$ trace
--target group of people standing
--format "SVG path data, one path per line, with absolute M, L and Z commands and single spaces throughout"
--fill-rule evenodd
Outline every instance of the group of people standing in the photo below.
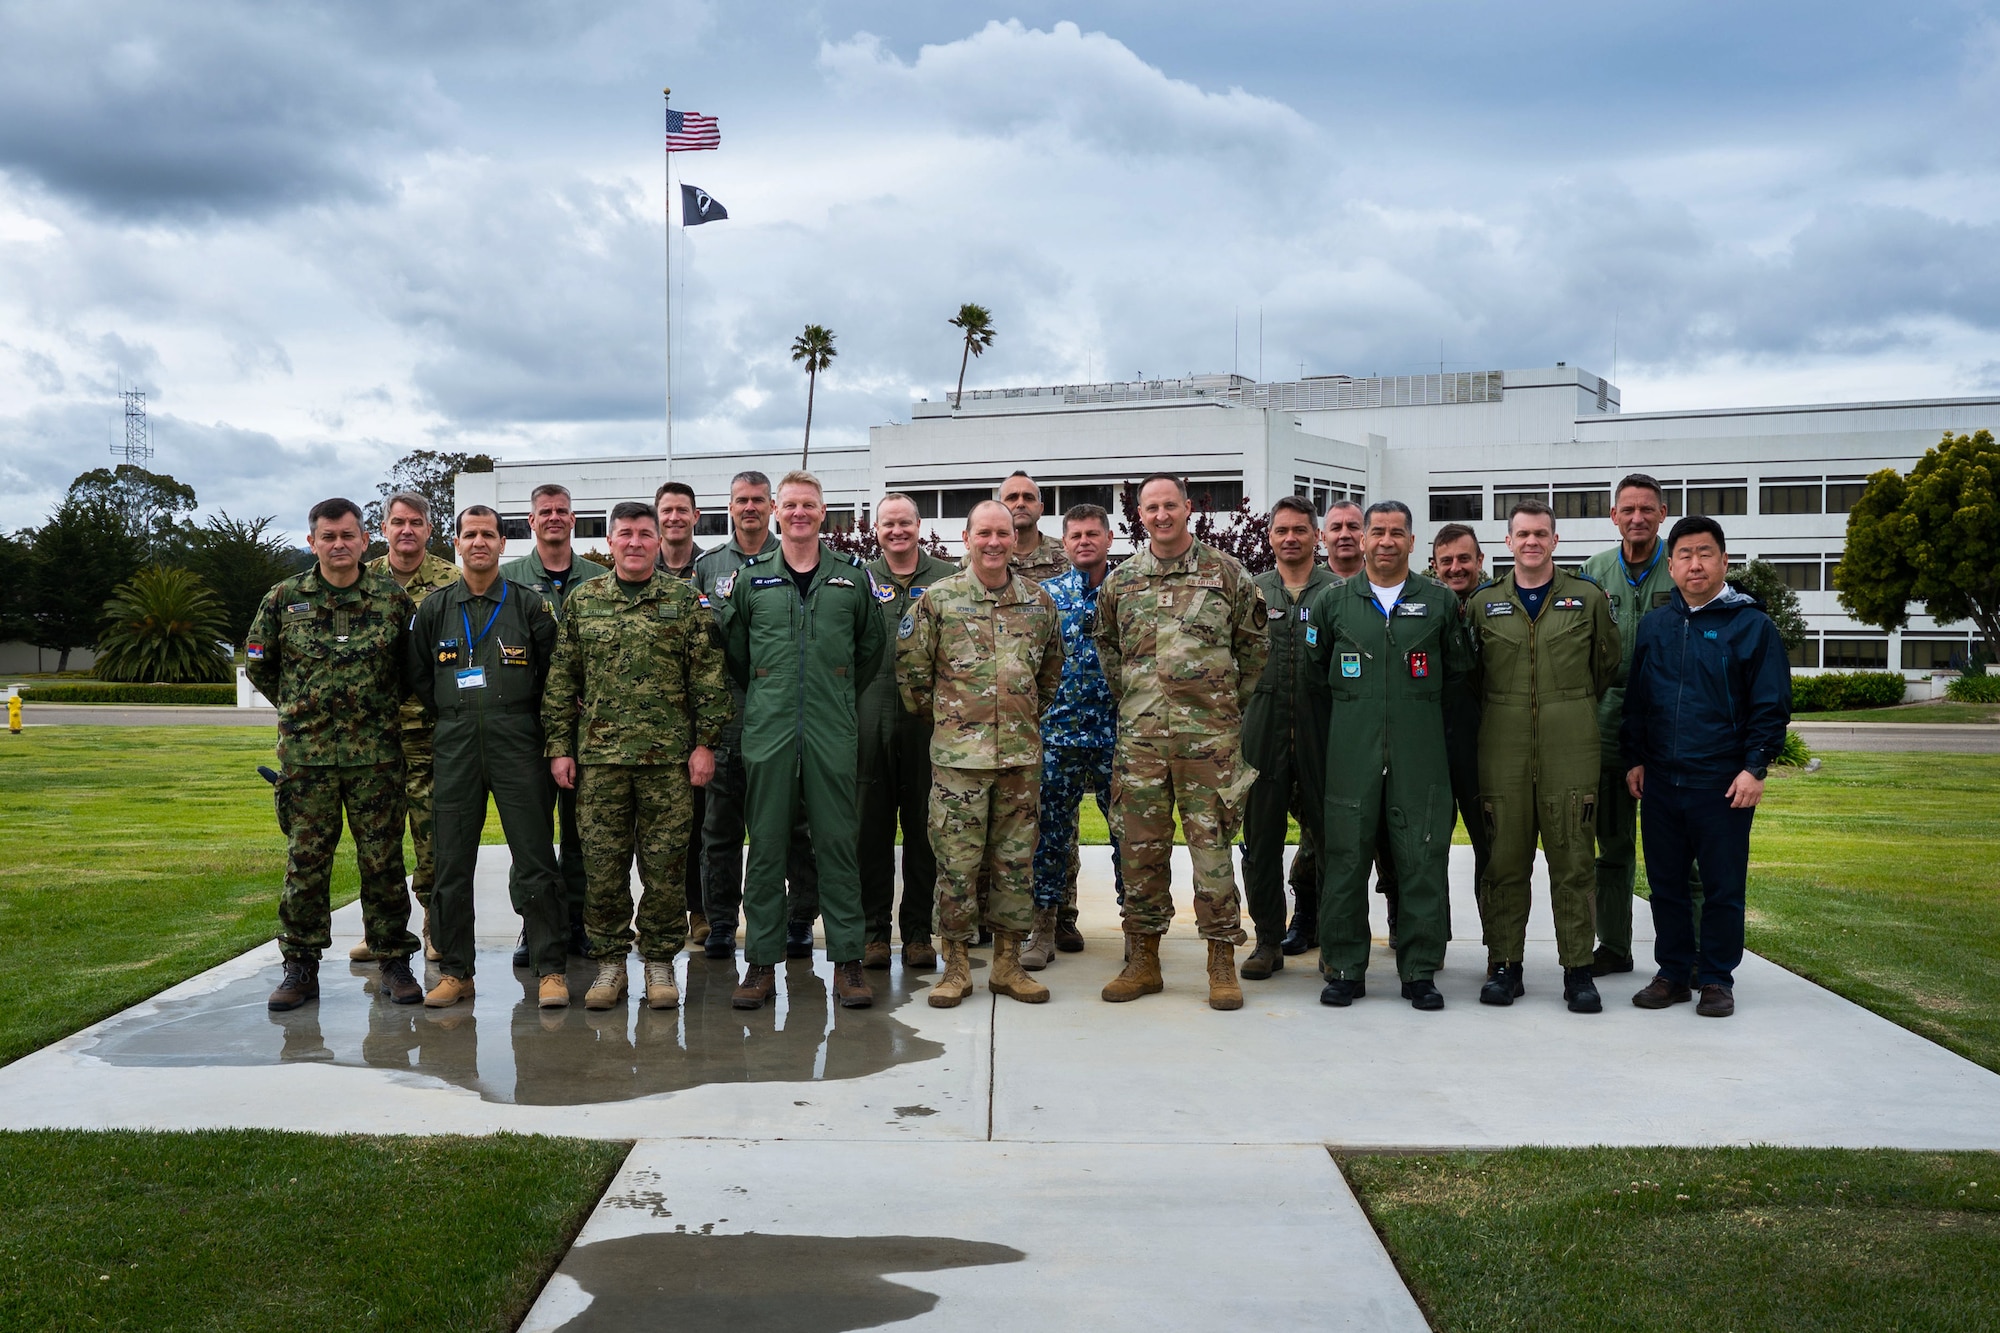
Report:
M 1420 1011 L 1444 1007 L 1435 983 L 1451 933 L 1446 866 L 1456 818 L 1472 840 L 1490 1005 L 1521 997 L 1533 853 L 1546 854 L 1568 1008 L 1599 1011 L 1595 977 L 1631 970 L 1635 830 L 1641 799 L 1660 973 L 1634 1000 L 1658 1009 L 1702 991 L 1701 1013 L 1732 1012 L 1750 819 L 1789 715 L 1788 665 L 1768 618 L 1724 581 L 1728 555 L 1713 519 L 1683 518 L 1663 542 L 1660 486 L 1634 474 L 1613 495 L 1622 544 L 1571 575 L 1555 566 L 1555 515 L 1531 500 L 1508 515 L 1509 573 L 1489 583 L 1475 534 L 1454 524 L 1436 534 L 1429 575 L 1411 569 L 1415 525 L 1407 506 L 1280 499 L 1268 517 L 1274 568 L 1260 576 L 1192 536 L 1185 483 L 1158 473 L 1136 492 L 1145 542 L 1113 570 L 1107 512 L 1082 504 L 1063 514 L 1061 541 L 1043 535 L 1040 487 L 1018 471 L 967 515 L 962 563 L 926 551 L 916 502 L 892 492 L 874 507 L 881 554 L 866 563 L 823 542 L 824 495 L 811 473 L 733 478 L 728 543 L 702 554 L 695 493 L 680 482 L 609 512 L 610 570 L 577 556 L 569 492 L 551 484 L 532 493 L 534 553 L 507 564 L 499 514 L 475 504 L 456 516 L 457 568 L 427 553 L 432 517 L 420 495 L 390 496 L 374 563 L 357 505 L 333 498 L 310 512 L 314 567 L 270 591 L 246 647 L 252 683 L 279 707 L 278 813 L 291 847 L 279 910 L 283 977 L 268 1004 L 288 1010 L 318 996 L 318 955 L 330 945 L 329 880 L 343 813 L 357 843 L 365 936 L 350 957 L 376 963 L 389 1000 L 449 1007 L 474 993 L 473 869 L 490 797 L 511 851 L 510 894 L 523 926 L 514 964 L 533 973 L 543 1007 L 567 1006 L 572 953 L 596 964 L 583 1003 L 599 1010 L 624 1002 L 635 947 L 648 1006 L 677 1006 L 674 959 L 686 947 L 745 964 L 732 1003 L 753 1010 L 776 994 L 781 959 L 810 957 L 819 920 L 839 1004 L 866 1008 L 899 935 L 906 969 L 939 969 L 928 1003 L 950 1008 L 972 992 L 971 950 L 991 942 L 988 989 L 1030 1004 L 1050 998 L 1037 973 L 1085 945 L 1076 923 L 1077 821 L 1085 793 L 1107 814 L 1126 956 L 1102 998 L 1126 1002 L 1164 989 L 1158 946 L 1174 915 L 1169 866 L 1177 828 L 1189 851 L 1210 1006 L 1240 1009 L 1243 988 L 1317 948 L 1324 1004 L 1346 1007 L 1366 994 L 1370 879 L 1385 896 L 1402 996 Z M 412 933 L 401 847 L 408 824 L 422 934 Z M 428 991 L 410 969 L 418 948 L 437 966 Z M 1288 815 L 1301 834 L 1287 877 Z

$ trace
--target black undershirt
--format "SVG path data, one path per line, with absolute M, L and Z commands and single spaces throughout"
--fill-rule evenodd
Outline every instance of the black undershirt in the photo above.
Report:
M 800 596 L 803 601 L 807 598 L 811 582 L 817 567 L 801 571 L 790 566 L 789 562 L 785 560 L 784 565 L 797 587 Z

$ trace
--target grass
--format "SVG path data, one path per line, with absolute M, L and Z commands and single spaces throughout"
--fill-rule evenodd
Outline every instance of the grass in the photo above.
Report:
M 1796 723 L 1841 722 L 1895 723 L 1900 724 L 1925 723 L 1992 724 L 2000 721 L 2000 705 L 1938 700 L 1866 709 L 1795 713 L 1791 720 Z
M 0 1134 L 0 1325 L 14 1329 L 251 1330 L 445 1329 L 502 1331 L 516 1326 L 627 1154 L 624 1144 L 502 1134 L 491 1138 L 338 1136 L 238 1130 L 185 1133 L 38 1131 Z
M 1342 1166 L 1434 1328 L 1447 1333 L 1700 1330 L 1778 1333 L 1888 1329 L 1917 1333 L 1991 1327 L 2000 1302 L 2000 1154 L 1744 1148 L 1710 1150 L 1594 1148 L 1344 1159 Z

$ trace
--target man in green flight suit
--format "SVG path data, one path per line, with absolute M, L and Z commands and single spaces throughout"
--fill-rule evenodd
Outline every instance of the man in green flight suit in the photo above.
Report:
M 1480 1002 L 1507 1006 L 1524 993 L 1523 965 L 1534 853 L 1538 837 L 1549 868 L 1551 902 L 1567 1005 L 1572 1012 L 1601 1013 L 1602 1003 L 1591 977 L 1595 883 L 1594 856 L 1600 749 L 1596 709 L 1620 662 L 1619 636 L 1610 603 L 1599 586 L 1555 567 L 1558 538 L 1553 512 L 1543 500 L 1528 498 L 1514 504 L 1508 516 L 1507 543 L 1515 564 L 1506 576 L 1475 591 L 1468 612 L 1479 663 L 1481 714 L 1478 746 L 1481 810 L 1492 839 L 1491 861 L 1480 904 L 1489 967 Z
M 438 956 L 429 930 L 429 908 L 435 876 L 433 842 L 433 739 L 431 722 L 415 698 L 404 703 L 401 715 L 401 742 L 404 759 L 408 827 L 415 856 L 410 888 L 424 914 L 424 956 L 434 961 Z M 428 499 L 417 492 L 398 492 L 387 498 L 380 537 L 390 549 L 366 567 L 372 572 L 393 579 L 419 607 L 430 593 L 457 581 L 457 566 L 430 553 L 428 547 L 434 531 Z M 375 960 L 365 940 L 350 948 L 349 958 L 357 963 Z
M 1363 996 L 1372 940 L 1368 920 L 1368 880 L 1380 837 L 1390 843 L 1400 891 L 1396 955 L 1403 997 L 1424 1012 L 1444 1008 L 1432 976 L 1443 964 L 1449 934 L 1448 853 L 1454 817 L 1445 717 L 1467 685 L 1472 656 L 1460 625 L 1456 595 L 1437 581 L 1413 575 L 1408 562 L 1415 543 L 1413 515 L 1399 500 L 1372 503 L 1363 514 L 1361 574 L 1315 593 L 1308 604 L 1307 654 L 1327 680 L 1331 698 L 1326 764 L 1324 837 L 1327 850 L 1319 924 L 1324 1004 L 1343 1008 Z
M 1243 759 L 1259 773 L 1247 799 L 1243 829 L 1245 899 L 1256 933 L 1256 945 L 1239 970 L 1245 980 L 1263 980 L 1284 967 L 1282 940 L 1285 933 L 1285 851 L 1288 813 L 1296 816 L 1302 836 L 1292 864 L 1290 880 L 1305 915 L 1316 920 L 1317 908 L 1306 903 L 1319 895 L 1323 770 L 1327 736 L 1326 679 L 1306 659 L 1307 606 L 1313 593 L 1339 580 L 1317 560 L 1317 516 L 1308 500 L 1285 495 L 1275 503 L 1267 522 L 1276 567 L 1255 577 L 1266 607 L 1270 655 L 1243 715 Z
M 795 816 L 803 808 L 819 870 L 819 896 L 836 996 L 844 1008 L 868 1007 L 874 999 L 862 969 L 865 927 L 857 865 L 857 697 L 884 665 L 889 639 L 878 609 L 872 579 L 861 562 L 819 541 L 825 513 L 821 483 L 810 473 L 795 470 L 780 481 L 777 498 L 780 543 L 716 584 L 730 672 L 746 690 L 742 737 L 750 849 L 745 874 L 745 971 L 731 1003 L 740 1008 L 755 1009 L 775 995 L 775 964 L 785 953 L 785 867 Z
M 497 511 L 475 504 L 456 516 L 454 546 L 463 565 L 463 579 L 425 599 L 412 619 L 407 667 L 410 687 L 434 726 L 437 884 L 432 923 L 439 954 L 439 981 L 425 997 L 427 1007 L 446 1008 L 474 995 L 474 877 L 490 794 L 512 855 L 510 887 L 514 909 L 522 917 L 542 1008 L 566 1007 L 567 917 L 551 836 L 555 788 L 544 759 L 541 701 L 558 627 L 542 594 L 499 576 L 499 559 L 505 547 Z
M 1592 973 L 1598 976 L 1632 972 L 1632 920 L 1637 852 L 1638 803 L 1627 788 L 1619 739 L 1626 685 L 1640 621 L 1653 610 L 1671 604 L 1674 588 L 1659 531 L 1668 513 L 1661 486 L 1652 476 L 1636 473 L 1623 478 L 1614 489 L 1612 519 L 1621 537 L 1619 547 L 1589 557 L 1581 571 L 1608 592 L 1621 639 L 1620 663 L 1613 682 L 1597 706 L 1602 756 L 1597 802 L 1596 931 L 1599 944 L 1594 954 Z M 1690 888 L 1696 902 L 1701 898 L 1698 876 L 1691 868 Z
M 872 970 L 889 967 L 891 919 L 897 879 L 897 830 L 901 826 L 902 905 L 897 915 L 906 967 L 929 969 L 938 961 L 932 940 L 934 899 L 938 870 L 927 827 L 931 780 L 931 719 L 908 711 L 900 699 L 895 671 L 882 670 L 862 693 L 859 702 L 859 772 L 863 788 L 858 862 L 868 934 L 863 962 Z M 868 564 L 885 627 L 896 627 L 932 584 L 957 572 L 957 566 L 922 549 L 919 509 L 910 497 L 893 492 L 883 496 L 875 509 L 875 529 L 883 553 Z
M 278 709 L 278 820 L 288 839 L 288 860 L 278 910 L 284 976 L 267 1003 L 274 1011 L 292 1010 L 319 997 L 319 954 L 331 944 L 330 880 L 344 816 L 355 838 L 366 943 L 380 964 L 382 985 L 396 1003 L 415 1004 L 423 995 L 407 961 L 421 944 L 409 930 L 410 900 L 405 884 L 402 840 L 406 809 L 400 724 L 408 627 L 414 608 L 407 594 L 391 580 L 369 572 L 359 563 L 366 545 L 360 508 L 346 498 L 330 498 L 309 512 L 308 544 L 316 558 L 315 567 L 276 584 L 262 601 L 246 636 L 247 678 Z

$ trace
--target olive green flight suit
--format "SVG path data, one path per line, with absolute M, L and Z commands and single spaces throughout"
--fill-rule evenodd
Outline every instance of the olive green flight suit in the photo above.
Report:
M 777 544 L 717 582 L 711 601 L 717 603 L 731 676 L 745 688 L 741 745 L 747 780 L 748 854 L 744 884 L 745 962 L 771 966 L 784 957 L 786 859 L 796 813 L 803 808 L 819 873 L 819 901 L 829 962 L 840 964 L 862 958 L 865 930 L 858 871 L 858 696 L 885 665 L 889 638 L 879 613 L 873 581 L 864 564 L 822 543 L 803 595 Z
M 1288 813 L 1297 817 L 1302 839 L 1291 869 L 1292 891 L 1316 913 L 1321 863 L 1324 757 L 1327 741 L 1328 697 L 1324 674 L 1314 669 L 1306 655 L 1310 597 L 1321 588 L 1337 583 L 1337 577 L 1316 562 L 1306 585 L 1295 597 L 1285 586 L 1281 572 L 1273 569 L 1255 577 L 1266 607 L 1270 654 L 1243 715 L 1242 759 L 1259 773 L 1247 797 L 1243 827 L 1245 898 L 1258 943 L 1276 945 L 1285 933 L 1284 857 Z
M 409 888 L 420 906 L 428 911 L 435 875 L 433 840 L 433 759 L 432 728 L 417 699 L 406 700 L 402 710 L 402 742 L 408 829 L 414 857 Z M 368 569 L 398 583 L 418 606 L 433 592 L 454 583 L 460 575 L 456 565 L 427 551 L 418 567 L 406 580 L 395 571 L 386 554 L 367 564 Z
M 464 979 L 474 976 L 474 877 L 489 795 L 493 797 L 513 860 L 508 882 L 513 907 L 523 920 L 531 965 L 538 976 L 564 972 L 567 955 L 567 912 L 552 836 L 556 788 L 543 753 L 542 694 L 558 630 L 545 596 L 518 582 L 500 579 L 482 595 L 474 595 L 462 580 L 431 594 L 417 610 L 410 634 L 408 685 L 433 723 L 434 781 L 432 797 L 436 875 L 431 932 L 442 974 Z
M 1456 595 L 1440 584 L 1412 573 L 1392 613 L 1384 614 L 1364 576 L 1319 589 L 1309 601 L 1308 657 L 1324 675 L 1331 694 L 1325 784 L 1325 864 L 1319 922 L 1322 973 L 1330 979 L 1364 980 L 1372 941 L 1368 921 L 1368 880 L 1383 829 L 1400 883 L 1397 966 L 1401 981 L 1428 980 L 1443 964 L 1448 938 L 1448 853 L 1454 816 L 1445 716 L 1469 685 L 1470 651 L 1459 625 Z
M 1588 966 L 1593 960 L 1595 881 L 1594 861 L 1600 746 L 1596 707 L 1619 669 L 1619 634 L 1610 601 L 1596 584 L 1556 568 L 1538 616 L 1529 616 L 1512 574 L 1476 590 L 1469 600 L 1469 622 L 1479 653 L 1481 713 L 1478 760 L 1482 812 L 1492 838 L 1491 862 L 1480 906 L 1489 966 L 1523 961 L 1534 852 L 1538 837 L 1548 863 L 1559 958 L 1565 968 Z

